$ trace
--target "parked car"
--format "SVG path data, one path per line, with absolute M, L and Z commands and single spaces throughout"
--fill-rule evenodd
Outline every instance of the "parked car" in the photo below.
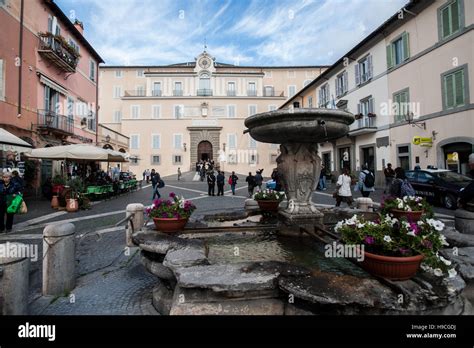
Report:
M 268 180 L 266 183 L 266 188 L 268 189 L 272 189 L 273 191 L 276 187 L 276 183 L 275 181 L 271 179 L 272 180 Z
M 468 185 L 472 179 L 467 176 L 447 170 L 437 169 L 427 169 L 425 170 L 411 170 L 406 172 L 406 175 L 415 190 L 417 195 L 425 197 L 433 204 L 440 204 L 449 209 L 457 209 L 457 202 L 460 190 Z

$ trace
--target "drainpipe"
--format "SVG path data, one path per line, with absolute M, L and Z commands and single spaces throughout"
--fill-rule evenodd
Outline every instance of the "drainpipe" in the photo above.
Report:
M 100 63 L 98 62 L 96 70 L 97 77 L 96 80 L 96 122 L 96 146 L 100 145 L 99 144 L 98 137 L 99 128 L 98 130 L 99 107 L 98 103 L 99 91 L 99 65 Z
M 18 77 L 19 81 L 18 94 L 18 102 L 17 117 L 21 117 L 22 109 L 22 75 L 23 53 L 23 36 L 24 14 L 24 0 L 21 0 L 20 15 L 20 22 L 19 45 L 19 59 L 20 61 Z

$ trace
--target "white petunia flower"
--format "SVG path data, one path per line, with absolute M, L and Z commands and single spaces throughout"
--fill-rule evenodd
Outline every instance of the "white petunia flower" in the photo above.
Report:
M 411 232 L 406 233 L 411 236 L 416 237 L 416 235 L 414 231 L 412 230 L 409 231 Z
M 433 270 L 434 274 L 434 275 L 439 277 L 443 276 L 443 273 L 441 269 L 439 268 L 437 268 Z
M 457 275 L 457 271 L 453 268 L 449 270 L 448 271 L 449 278 L 453 278 Z
M 399 203 L 398 205 L 398 209 L 403 209 L 404 206 L 403 203 Z
M 439 256 L 439 258 L 445 265 L 450 266 L 452 262 L 448 260 L 441 256 Z
M 362 223 L 358 223 L 357 226 L 357 228 L 362 228 L 366 225 Z
M 390 242 L 392 241 L 391 237 L 387 235 L 385 235 L 383 239 L 384 241 L 389 243 Z
M 432 219 L 427 219 L 427 223 L 437 231 L 440 232 L 444 229 L 445 226 L 444 223 L 438 220 Z
M 449 244 L 446 240 L 446 237 L 444 235 L 440 234 L 439 237 L 440 242 L 441 240 L 442 245 L 449 246 Z

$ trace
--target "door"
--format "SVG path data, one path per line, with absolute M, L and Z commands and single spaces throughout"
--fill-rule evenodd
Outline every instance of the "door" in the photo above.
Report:
M 374 147 L 368 147 L 362 149 L 362 164 L 367 166 L 367 167 L 375 176 L 375 151 Z
M 202 161 L 208 160 L 212 160 L 213 158 L 213 149 L 212 144 L 208 141 L 203 141 L 199 143 L 198 148 L 198 157 L 197 155 L 198 160 L 204 160 Z

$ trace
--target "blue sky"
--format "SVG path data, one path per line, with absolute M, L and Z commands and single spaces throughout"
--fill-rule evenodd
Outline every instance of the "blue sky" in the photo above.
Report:
M 330 65 L 402 7 L 409 0 L 55 0 L 69 18 L 76 18 L 84 22 L 86 37 L 106 62 L 107 65 L 153 65 L 170 64 L 191 61 L 201 52 L 206 38 L 209 52 L 220 62 L 243 65 Z

